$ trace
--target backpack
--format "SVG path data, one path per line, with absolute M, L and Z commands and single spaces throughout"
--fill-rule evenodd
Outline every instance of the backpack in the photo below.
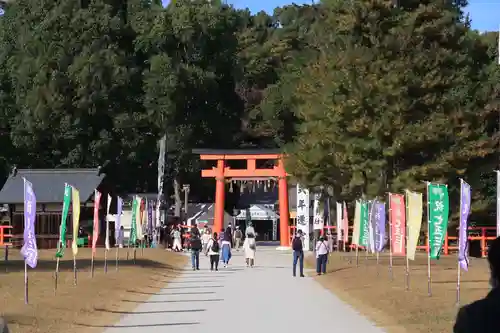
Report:
M 240 230 L 236 230 L 235 234 L 235 238 L 240 239 L 242 238 L 242 231 Z
M 199 237 L 193 236 L 192 237 L 190 241 L 190 245 L 191 249 L 196 250 L 200 250 L 202 248 L 201 239 Z
M 220 249 L 219 248 L 219 244 L 216 240 L 212 239 L 211 238 L 212 242 L 211 251 L 218 253 Z
M 295 251 L 303 251 L 303 246 L 302 241 L 300 237 L 295 237 L 292 243 L 292 249 Z

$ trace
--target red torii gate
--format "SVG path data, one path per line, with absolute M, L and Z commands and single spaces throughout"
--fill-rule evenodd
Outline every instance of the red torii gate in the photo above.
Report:
M 205 178 L 216 178 L 216 194 L 214 224 L 213 230 L 218 232 L 222 229 L 224 216 L 225 185 L 227 180 L 238 179 L 249 179 L 274 178 L 278 179 L 279 193 L 280 231 L 280 245 L 285 247 L 289 245 L 289 210 L 288 197 L 287 174 L 284 167 L 283 155 L 277 150 L 230 150 L 194 149 L 193 153 L 199 155 L 201 160 L 217 161 L 216 166 L 209 169 L 202 170 L 201 175 Z M 246 169 L 231 169 L 225 162 L 229 160 L 242 160 L 246 161 Z M 256 160 L 274 160 L 274 167 L 271 169 L 262 169 L 256 167 Z

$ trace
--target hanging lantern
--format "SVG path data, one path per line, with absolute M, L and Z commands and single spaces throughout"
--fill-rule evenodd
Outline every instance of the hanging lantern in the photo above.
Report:
M 264 192 L 267 192 L 268 190 L 267 186 L 267 182 L 265 181 L 263 182 L 264 188 Z
M 233 181 L 230 181 L 229 192 L 232 193 L 233 193 Z
M 240 193 L 243 194 L 244 192 L 244 187 L 243 182 L 240 181 L 239 183 L 240 187 Z
M 256 189 L 256 182 L 255 181 L 251 182 L 253 183 L 252 186 L 253 184 L 252 191 L 253 192 L 255 193 Z

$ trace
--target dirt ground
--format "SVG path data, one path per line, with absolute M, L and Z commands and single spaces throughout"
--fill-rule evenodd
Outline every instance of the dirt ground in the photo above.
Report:
M 11 252 L 8 264 L 4 260 L 4 250 L 0 249 L 0 316 L 5 316 L 12 332 L 19 333 L 49 332 L 54 333 L 70 332 L 81 333 L 101 332 L 107 327 L 111 326 L 123 315 L 134 309 L 140 301 L 146 299 L 163 287 L 178 274 L 181 272 L 188 258 L 162 249 L 137 249 L 134 265 L 132 249 L 127 261 L 127 249 L 121 249 L 118 270 L 116 272 L 115 249 L 110 250 L 108 254 L 108 272 L 104 274 L 104 249 L 98 249 L 95 261 L 94 279 L 90 277 L 91 253 L 90 249 L 80 249 L 77 258 L 77 286 L 74 285 L 73 272 L 73 260 L 71 249 L 67 249 L 64 258 L 61 262 L 57 293 L 54 293 L 55 250 L 47 250 L 39 251 L 39 259 L 37 268 L 33 269 L 28 268 L 29 284 L 29 305 L 24 304 L 24 264 L 18 251 Z
M 367 261 L 364 252 L 359 257 L 359 266 L 356 267 L 355 253 L 340 254 L 334 252 L 330 258 L 326 275 L 316 277 L 317 281 L 376 323 L 391 333 L 434 333 L 451 332 L 458 308 L 456 304 L 457 286 L 457 256 L 447 256 L 431 263 L 431 286 L 432 296 L 428 297 L 427 260 L 425 254 L 417 257 L 415 261 L 410 261 L 410 289 L 406 291 L 405 272 L 406 260 L 402 258 L 394 258 L 393 281 L 389 272 L 389 258 L 387 254 L 381 255 L 378 266 L 375 255 L 369 255 Z M 486 260 L 471 258 L 469 264 L 469 271 L 461 273 L 460 303 L 463 305 L 483 297 L 489 292 L 489 283 L 488 266 Z M 314 258 L 308 257 L 308 266 L 314 265 Z

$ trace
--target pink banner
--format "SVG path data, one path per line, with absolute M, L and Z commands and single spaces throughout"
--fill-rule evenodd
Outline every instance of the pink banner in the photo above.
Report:
M 92 252 L 95 256 L 96 251 L 96 247 L 99 234 L 99 208 L 101 196 L 101 194 L 99 191 L 95 190 L 94 211 L 93 229 L 92 246 Z
M 404 195 L 398 194 L 389 194 L 389 205 L 391 224 L 391 247 L 393 255 L 400 256 L 406 256 L 406 219 L 405 204 Z

